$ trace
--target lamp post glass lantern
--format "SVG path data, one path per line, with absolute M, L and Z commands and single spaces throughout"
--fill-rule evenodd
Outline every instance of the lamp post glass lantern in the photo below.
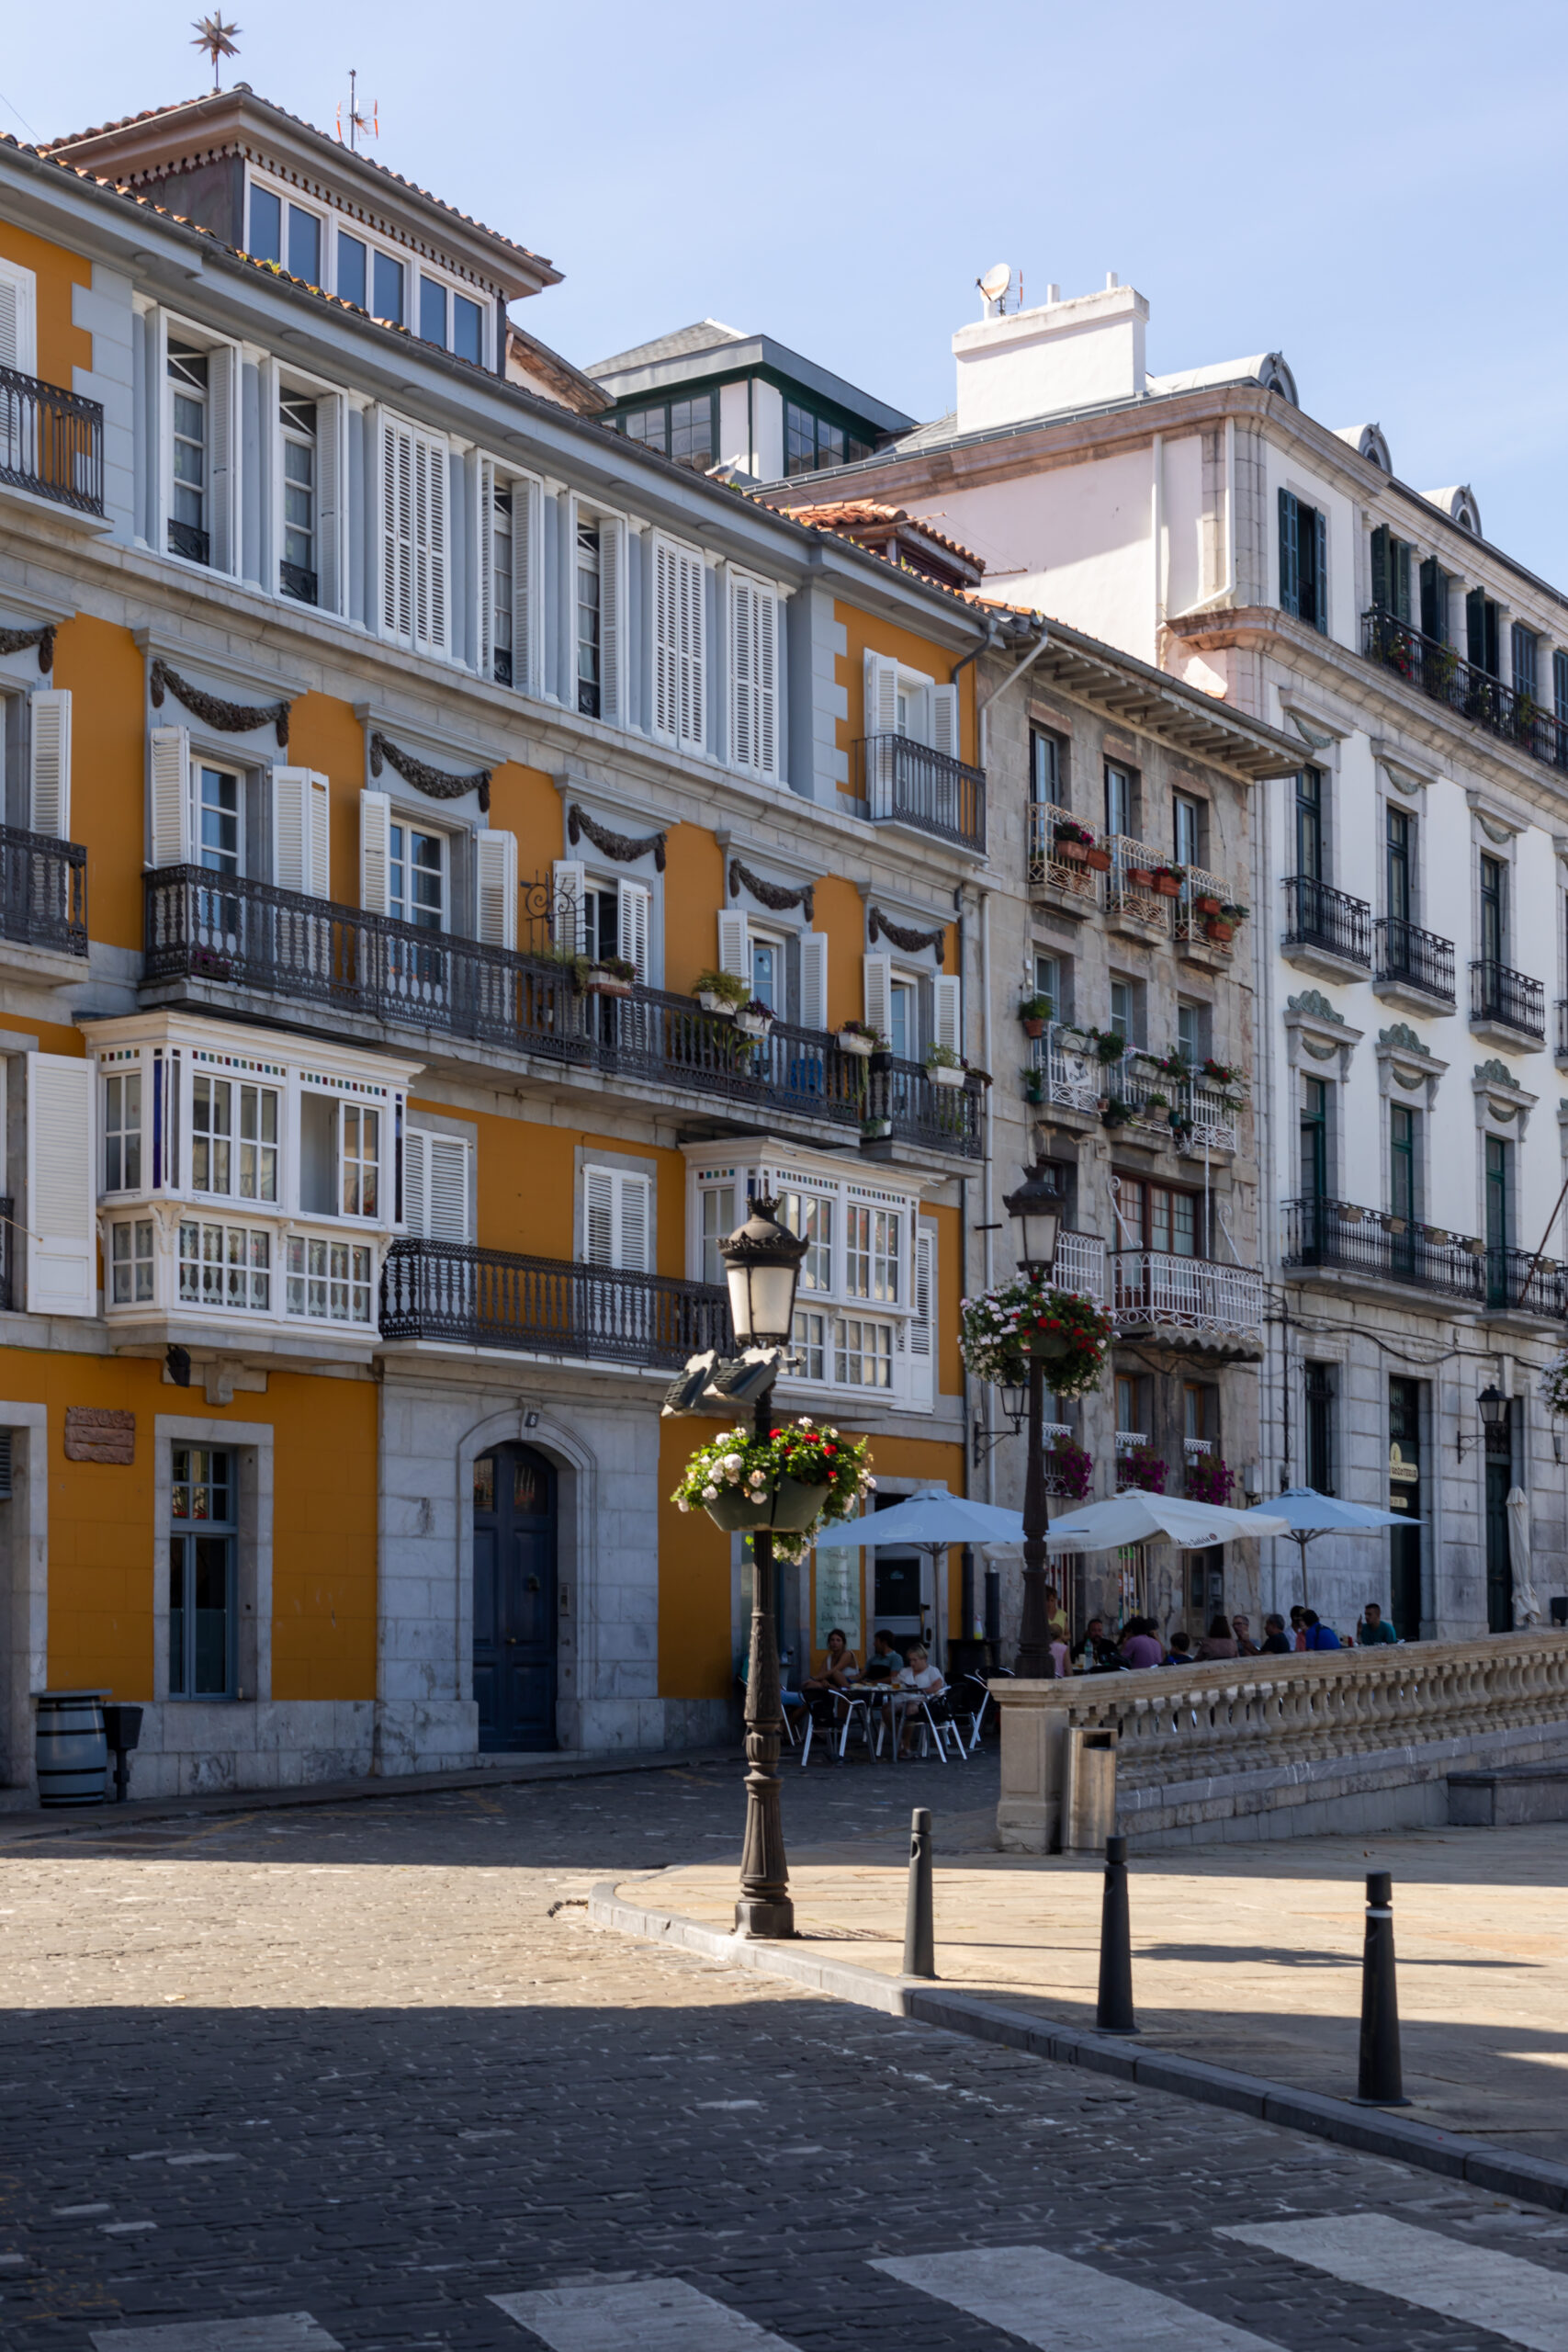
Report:
M 1026 1478 L 1023 1508 L 1023 1590 L 1017 1670 L 1021 1679 L 1055 1679 L 1055 1666 L 1051 1653 L 1046 1579 L 1048 1517 L 1043 1437 L 1044 1363 L 1032 1352 L 1028 1364 Z M 1055 1263 L 1061 1222 L 1061 1200 L 1051 1170 L 1038 1161 L 1022 1184 L 1004 1199 L 1004 1205 L 1017 1230 L 1021 1270 L 1038 1281 L 1048 1276 Z
M 1484 1430 L 1495 1430 L 1502 1427 L 1507 1416 L 1508 1399 L 1493 1385 L 1489 1384 L 1487 1387 L 1479 1393 L 1477 1399 L 1478 1411 Z
M 776 1622 L 776 1576 L 771 1529 L 752 1531 L 753 1591 L 745 1707 L 747 1813 L 736 1928 L 754 1938 L 786 1938 L 795 1933 L 782 1824 L 779 1758 L 784 1725 Z M 748 1220 L 718 1246 L 725 1264 L 735 1336 L 740 1348 L 785 1349 L 792 1335 L 795 1295 L 807 1241 L 776 1222 L 776 1199 L 760 1193 L 751 1197 Z M 765 1441 L 772 1424 L 772 1378 L 754 1403 L 753 1434 Z

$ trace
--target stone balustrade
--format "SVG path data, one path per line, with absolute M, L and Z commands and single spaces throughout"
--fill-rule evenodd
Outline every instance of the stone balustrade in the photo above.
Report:
M 1302 1827 L 1370 1826 L 1368 1813 L 1339 1822 L 1317 1816 L 1317 1804 L 1423 1784 L 1443 1776 L 1454 1758 L 1506 1754 L 1519 1761 L 1568 1745 L 1568 1629 L 1537 1628 L 1461 1643 L 1417 1644 L 1254 1658 L 1044 1681 L 997 1680 L 989 1687 L 1002 1712 L 1001 1791 L 997 1826 L 1004 1850 L 1058 1851 L 1063 1841 L 1062 1799 L 1072 1733 L 1113 1734 L 1121 1826 L 1140 1814 L 1151 1827 L 1191 1831 L 1247 1815 L 1303 1810 Z M 1255 1827 L 1247 1834 L 1283 1834 L 1280 1828 Z

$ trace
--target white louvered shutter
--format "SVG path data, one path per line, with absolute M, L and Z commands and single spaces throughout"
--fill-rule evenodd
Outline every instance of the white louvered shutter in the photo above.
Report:
M 612 1267 L 615 1262 L 615 1173 L 610 1170 L 591 1166 L 584 1169 L 584 1239 L 586 1261 L 592 1266 Z
M 623 880 L 618 886 L 618 923 L 621 956 L 635 966 L 637 982 L 647 986 L 649 979 L 649 944 L 651 895 L 647 884 Z
M 414 620 L 413 643 L 416 650 L 437 653 L 446 650 L 449 555 L 449 457 L 446 444 L 415 435 L 413 458 Z
M 626 526 L 617 518 L 603 517 L 600 522 L 601 718 L 615 726 L 624 724 L 626 705 L 625 670 Z
M 959 1056 L 963 1055 L 963 1032 L 960 980 L 955 977 L 938 976 L 933 984 L 933 1044 L 949 1047 Z
M 826 934 L 811 932 L 802 934 L 799 943 L 800 983 L 799 987 L 800 1023 L 803 1028 L 821 1032 L 828 1028 L 828 957 L 829 941 Z
M 646 1176 L 616 1171 L 615 1182 L 618 1194 L 617 1241 L 619 1269 L 632 1272 L 651 1272 L 651 1183 Z
M 360 906 L 365 911 L 386 915 L 389 910 L 390 869 L 390 797 L 383 791 L 367 789 L 360 794 Z
M 208 359 L 208 415 L 209 488 L 208 505 L 211 570 L 231 574 L 238 569 L 237 421 L 235 413 L 239 374 L 236 353 L 231 345 L 220 345 L 210 350 Z
M 433 1134 L 428 1136 L 428 1181 L 427 1202 L 428 1237 L 434 1240 L 461 1244 L 470 1240 L 469 1197 L 469 1145 L 466 1139 Z
M 722 910 L 718 915 L 718 970 L 744 978 L 750 984 L 751 977 L 747 917 L 741 910 Z
M 956 761 L 960 756 L 959 742 L 959 688 L 953 685 L 937 685 L 931 690 L 932 732 L 932 747 L 938 752 Z
M 891 956 L 884 953 L 871 953 L 863 956 L 863 1018 L 866 1024 L 886 1040 L 891 1037 Z
M 705 742 L 705 568 L 701 556 L 682 549 L 679 554 L 679 603 L 680 654 L 678 700 L 678 738 L 683 747 L 701 750 Z
M 513 479 L 512 529 L 513 585 L 512 594 L 513 683 L 514 689 L 536 695 L 541 692 L 542 670 L 541 626 L 543 610 L 539 586 L 543 561 L 543 485 L 531 476 Z
M 477 470 L 477 535 L 478 639 L 477 657 L 479 674 L 488 680 L 493 675 L 495 639 L 494 517 L 495 469 L 492 460 L 480 457 Z
M 681 652 L 679 551 L 660 537 L 654 545 L 654 726 L 655 733 L 670 741 L 678 740 Z
M 897 693 L 898 665 L 895 660 L 868 650 L 865 655 L 864 707 L 864 730 L 868 734 L 894 734 L 897 729 Z
M 410 1127 L 404 1135 L 404 1225 L 410 1237 L 425 1238 L 427 1234 L 428 1166 L 429 1137 L 423 1131 Z
M 92 1317 L 97 1306 L 95 1161 L 92 1114 L 95 1067 L 85 1059 L 29 1051 L 28 1060 L 28 1308 L 30 1313 Z
M 382 416 L 379 433 L 378 492 L 378 532 L 380 573 L 380 627 L 382 635 L 398 642 L 411 643 L 413 630 L 414 503 L 412 431 L 390 418 Z
M 770 591 L 741 576 L 730 581 L 730 755 L 735 765 L 765 778 L 777 775 L 777 599 Z
M 35 832 L 61 839 L 70 838 L 72 697 L 70 689 L 39 689 L 29 695 L 30 735 L 29 826 Z
M 273 831 L 272 881 L 277 888 L 303 894 L 308 888 L 310 862 L 310 772 L 301 767 L 274 765 L 271 772 Z
M 36 325 L 36 274 L 21 266 L 0 258 L 0 365 L 30 376 L 37 376 Z
M 934 1404 L 935 1383 L 936 1228 L 919 1219 L 915 1225 L 912 1293 L 913 1318 L 909 1330 L 911 1404 L 930 1411 Z
M 477 859 L 478 937 L 482 944 L 513 950 L 517 944 L 518 849 L 516 835 L 508 830 L 480 829 L 476 835 Z
M 554 944 L 558 951 L 574 955 L 584 952 L 584 920 L 586 891 L 586 867 L 581 860 L 565 859 L 556 861 L 553 867 Z
M 332 897 L 330 867 L 330 780 L 324 774 L 310 772 L 307 802 L 306 847 L 308 854 L 306 892 L 324 900 Z
M 155 727 L 150 730 L 150 864 L 153 869 L 189 864 L 191 857 L 191 825 L 189 736 L 185 727 Z
M 955 1054 L 962 1055 L 964 1050 L 964 992 L 962 983 L 940 973 L 931 984 L 931 1043 L 936 1046 L 951 1046 Z
M 317 401 L 316 497 L 318 603 L 321 609 L 333 616 L 344 612 L 346 597 L 346 565 L 344 559 L 348 528 L 344 509 L 346 477 L 346 402 L 340 395 L 325 395 Z

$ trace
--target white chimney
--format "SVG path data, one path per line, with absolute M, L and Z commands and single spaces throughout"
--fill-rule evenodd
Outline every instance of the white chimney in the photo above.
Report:
M 1149 304 L 1135 289 L 1111 283 L 1101 292 L 984 320 L 960 329 L 952 339 L 957 371 L 957 430 L 962 434 L 996 428 L 1037 417 L 1138 397 L 1145 389 L 1145 340 Z

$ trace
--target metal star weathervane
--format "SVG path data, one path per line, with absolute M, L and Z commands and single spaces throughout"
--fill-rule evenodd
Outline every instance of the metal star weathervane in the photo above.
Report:
M 241 30 L 236 22 L 225 24 L 220 10 L 192 22 L 197 37 L 191 45 L 196 46 L 210 58 L 213 68 L 215 92 L 220 88 L 220 63 L 221 57 L 238 55 L 236 43 L 231 37 Z

